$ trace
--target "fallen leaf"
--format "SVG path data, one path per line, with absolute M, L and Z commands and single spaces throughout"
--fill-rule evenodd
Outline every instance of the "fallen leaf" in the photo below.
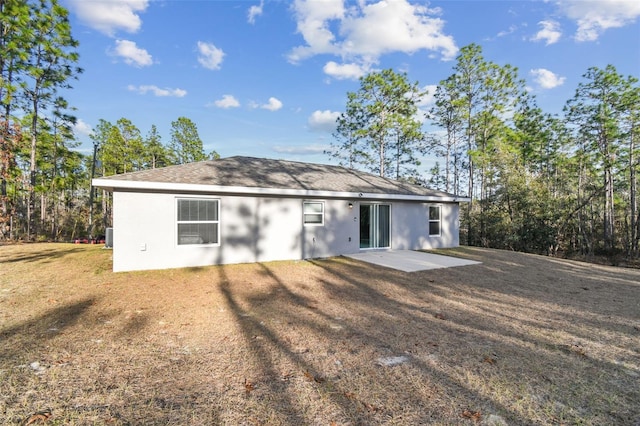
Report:
M 380 409 L 380 408 L 372 404 L 366 403 L 363 402 L 363 404 L 369 412 L 375 413 L 379 411 Z
M 304 375 L 309 381 L 313 381 L 317 383 L 321 383 L 325 381 L 326 380 L 322 377 L 315 375 L 312 374 L 305 370 Z
M 351 399 L 355 399 L 356 396 L 355 393 L 351 392 L 345 392 L 343 393 L 346 398 Z
M 571 348 L 574 353 L 582 357 L 587 357 L 586 352 L 584 348 L 578 345 L 572 345 Z
M 466 409 L 461 414 L 462 417 L 470 419 L 478 423 L 481 419 L 481 412 L 477 411 L 473 411 Z
M 368 403 L 358 400 L 358 399 L 355 393 L 351 392 L 343 392 L 343 394 L 347 399 L 352 400 L 359 403 L 368 411 L 372 413 L 376 413 L 382 410 L 381 409 L 381 408 L 372 404 Z
M 49 419 L 53 413 L 49 410 L 44 410 L 33 414 L 28 417 L 23 423 L 24 426 L 32 425 L 40 422 L 42 423 L 46 423 Z
M 289 381 L 290 378 L 294 376 L 289 372 L 282 372 L 281 377 L 281 381 Z
M 245 377 L 244 388 L 245 386 L 245 391 L 247 395 L 252 391 L 255 389 L 255 388 L 254 384 L 247 379 Z

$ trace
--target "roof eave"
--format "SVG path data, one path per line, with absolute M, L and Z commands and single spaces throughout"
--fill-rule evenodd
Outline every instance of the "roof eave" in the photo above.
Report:
M 430 195 L 390 194 L 313 190 L 288 189 L 213 185 L 177 183 L 141 181 L 127 181 L 111 179 L 97 178 L 92 180 L 92 185 L 109 191 L 123 190 L 144 191 L 191 192 L 211 193 L 236 195 L 283 196 L 308 198 L 334 198 L 380 200 L 458 202 L 467 202 L 471 200 L 465 197 Z

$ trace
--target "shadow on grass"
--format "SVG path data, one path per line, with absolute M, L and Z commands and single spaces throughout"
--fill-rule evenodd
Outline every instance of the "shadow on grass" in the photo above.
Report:
M 638 337 L 640 313 L 636 306 L 640 298 L 640 286 L 631 284 L 640 281 L 640 271 L 606 269 L 588 273 L 579 265 L 554 262 L 543 257 L 521 258 L 526 267 L 517 263 L 520 254 L 509 253 L 504 256 L 491 250 L 490 258 L 479 256 L 484 265 L 410 274 L 388 271 L 358 264 L 353 266 L 321 261 L 313 262 L 325 270 L 325 285 L 331 285 L 331 275 L 359 287 L 359 297 L 340 295 L 342 299 L 371 312 L 368 320 L 383 326 L 386 316 L 374 314 L 381 309 L 391 313 L 402 322 L 416 326 L 403 329 L 407 336 L 418 340 L 429 336 L 429 330 L 420 330 L 420 317 L 431 323 L 430 328 L 445 331 L 447 345 L 476 359 L 462 375 L 474 380 L 487 375 L 478 373 L 482 368 L 499 363 L 502 356 L 520 360 L 524 364 L 538 366 L 528 370 L 529 377 L 519 378 L 517 366 L 505 366 L 502 380 L 512 377 L 514 396 L 523 391 L 518 386 L 527 388 L 538 397 L 547 398 L 551 419 L 566 417 L 598 423 L 612 421 L 622 424 L 633 421 L 640 413 L 634 411 L 640 401 L 640 390 L 629 385 L 640 373 L 637 355 L 640 348 Z M 454 386 L 448 391 L 454 393 L 460 388 L 469 392 L 482 391 L 483 386 L 477 382 L 468 385 L 441 369 L 427 368 L 428 375 L 440 375 L 444 382 Z M 375 281 L 386 283 L 411 293 L 416 300 L 409 303 L 399 303 L 386 294 L 377 292 Z M 484 402 L 497 408 L 499 413 L 514 422 L 536 422 L 536 417 L 525 418 L 485 395 Z M 373 283 L 358 277 L 377 275 Z M 443 354 L 447 352 L 442 342 L 435 342 Z M 601 291 L 597 300 L 594 293 L 587 293 L 592 290 Z M 523 275 L 533 272 L 534 278 Z
M 404 403 L 411 407 L 422 407 L 429 405 L 429 400 L 420 398 L 421 392 L 416 382 L 431 381 L 438 384 L 438 391 L 448 395 L 454 395 L 470 402 L 469 407 L 460 407 L 459 416 L 467 409 L 469 413 L 479 411 L 499 414 L 504 417 L 512 419 L 518 418 L 518 414 L 505 405 L 480 392 L 472 386 L 439 366 L 439 362 L 432 362 L 434 349 L 448 343 L 434 340 L 428 331 L 436 326 L 442 327 L 441 310 L 429 303 L 417 304 L 402 302 L 377 286 L 378 281 L 384 281 L 403 290 L 412 291 L 416 297 L 421 298 L 414 275 L 359 263 L 350 265 L 327 261 L 311 261 L 325 271 L 322 283 L 325 288 L 357 312 L 361 313 L 361 321 L 353 321 L 348 328 L 347 340 L 361 342 L 381 358 L 390 358 L 407 355 L 411 376 L 396 378 L 397 382 L 387 382 L 384 387 L 391 393 L 404 394 Z M 431 418 L 441 414 L 436 410 L 427 409 L 419 422 L 429 423 Z M 460 335 L 455 326 L 450 328 L 451 336 Z M 348 282 L 352 285 L 346 289 L 336 283 Z M 448 419 L 453 423 L 460 421 L 459 417 Z M 459 351 L 461 342 L 454 345 Z M 376 277 L 371 280 L 364 277 Z
M 14 263 L 23 262 L 27 263 L 43 261 L 51 261 L 62 258 L 71 254 L 78 253 L 87 249 L 80 246 L 70 244 L 64 248 L 61 248 L 62 244 L 58 243 L 55 243 L 56 246 L 49 249 L 41 247 L 47 247 L 47 244 L 37 244 L 38 250 L 32 250 L 30 245 L 26 244 L 17 246 L 13 245 L 12 246 L 0 247 L 0 263 Z
M 622 305 L 600 306 L 578 291 L 605 283 L 609 273 L 585 275 L 582 280 L 558 288 L 556 283 L 576 272 L 574 265 L 551 265 L 546 258 L 533 258 L 533 268 L 527 266 L 527 273 L 542 273 L 541 283 L 528 282 L 516 255 L 502 258 L 491 251 L 491 259 L 480 253 L 481 265 L 410 274 L 343 259 L 315 260 L 308 262 L 322 271 L 307 282 L 292 281 L 277 265 L 261 264 L 255 266 L 272 290 L 266 294 L 238 292 L 223 266 L 217 268 L 221 289 L 261 375 L 260 386 L 267 389 L 281 423 L 304 424 L 314 417 L 281 377 L 282 359 L 295 366 L 298 375 L 304 374 L 318 399 L 342 421 L 363 424 L 407 421 L 428 424 L 446 419 L 452 424 L 464 423 L 466 414 L 498 415 L 512 425 L 545 422 L 584 421 L 589 424 L 634 422 L 640 393 L 630 385 L 640 368 L 634 357 L 640 347 L 634 329 L 639 314 L 631 309 L 638 299 L 638 288 L 628 284 L 636 275 L 624 275 L 609 289 L 615 292 L 630 288 Z M 392 367 L 376 366 L 378 358 L 407 357 L 407 363 Z M 350 364 L 333 369 L 326 359 L 347 359 Z M 465 406 L 451 407 L 449 399 L 466 402 Z M 327 305 L 318 305 L 316 298 L 330 301 Z M 369 393 L 366 383 L 377 383 Z M 602 355 L 606 345 L 611 355 Z M 308 352 L 304 345 L 314 346 Z
M 218 287 L 223 295 L 236 323 L 240 326 L 245 343 L 250 349 L 255 362 L 260 366 L 261 376 L 266 376 L 268 380 L 262 380 L 259 386 L 267 386 L 273 400 L 270 404 L 277 404 L 277 410 L 282 418 L 280 420 L 287 424 L 305 424 L 304 417 L 295 408 L 290 394 L 287 390 L 287 382 L 282 380 L 282 373 L 275 364 L 273 346 L 277 347 L 279 354 L 293 360 L 295 364 L 302 365 L 302 360 L 280 340 L 277 334 L 273 332 L 258 319 L 250 316 L 241 308 L 231 288 L 231 282 L 225 271 L 225 267 L 221 266 L 216 268 L 219 275 Z M 248 397 L 255 384 L 250 379 L 245 378 L 245 385 Z M 296 302 L 304 302 L 297 297 Z M 260 336 L 260 341 L 255 337 Z M 266 342 L 261 341 L 266 338 Z
M 267 264 L 259 264 L 262 275 L 273 285 L 272 297 L 252 296 L 241 299 L 233 290 L 223 267 L 218 267 L 221 289 L 249 347 L 254 360 L 263 376 L 259 386 L 267 387 L 272 400 L 269 405 L 277 411 L 283 424 L 307 424 L 314 414 L 308 411 L 324 409 L 335 412 L 339 423 L 353 421 L 357 424 L 367 424 L 401 421 L 428 423 L 432 417 L 438 418 L 441 414 L 436 407 L 432 407 L 420 383 L 425 381 L 450 384 L 445 392 L 458 395 L 481 406 L 510 417 L 517 417 L 509 409 L 472 389 L 464 383 L 435 368 L 408 351 L 415 349 L 414 342 L 426 336 L 415 336 L 408 345 L 405 336 L 397 340 L 398 335 L 385 335 L 385 332 L 400 332 L 388 326 L 390 320 L 386 313 L 392 312 L 406 321 L 413 319 L 413 308 L 394 301 L 378 291 L 370 282 L 355 277 L 366 275 L 370 277 L 372 270 L 359 271 L 357 266 L 349 266 L 345 274 L 332 266 L 334 262 L 312 261 L 313 265 L 323 269 L 321 288 L 308 290 L 328 291 L 347 308 L 367 313 L 356 320 L 338 319 L 311 297 L 301 295 L 290 281 L 277 275 Z M 295 367 L 295 374 L 304 378 L 321 405 L 307 407 L 281 377 L 282 359 Z M 349 357 L 359 357 L 358 351 L 370 359 L 361 359 L 359 365 L 347 371 L 341 367 L 333 369 L 326 362 L 326 358 L 342 358 L 341 351 L 346 351 Z M 410 358 L 408 366 L 387 369 L 376 364 L 376 357 L 387 357 L 408 354 Z M 275 324 L 298 330 L 301 340 L 284 339 Z M 357 377 L 364 383 L 375 383 L 376 389 L 383 389 L 383 394 L 373 395 L 378 391 L 373 389 L 371 394 L 354 382 L 350 375 Z M 327 346 L 310 350 L 303 345 L 313 345 L 312 341 L 326 342 Z M 278 312 L 278 318 L 265 318 L 261 312 Z M 242 305 L 254 307 L 256 312 L 248 313 Z M 348 285 L 332 285 L 335 278 Z M 340 321 L 339 332 L 331 326 Z M 387 403 L 386 399 L 395 399 L 401 403 Z M 407 411 L 414 411 L 409 420 Z M 423 414 L 415 413 L 420 408 Z
M 16 360 L 28 353 L 32 352 L 38 348 L 46 345 L 48 340 L 52 338 L 66 329 L 72 327 L 80 322 L 86 312 L 95 302 L 95 298 L 85 298 L 83 300 L 54 308 L 41 315 L 29 320 L 24 321 L 0 330 L 0 340 L 4 342 L 0 347 L 0 361 L 4 363 L 12 360 Z
M 415 273 L 405 273 L 342 258 L 322 260 L 192 268 L 174 282 L 161 287 L 156 281 L 172 275 L 161 273 L 135 285 L 152 285 L 150 295 L 166 292 L 164 298 L 148 298 L 160 309 L 136 310 L 143 302 L 145 292 L 136 293 L 140 300 L 123 308 L 104 303 L 119 295 L 115 291 L 58 307 L 0 330 L 0 370 L 27 361 L 26 357 L 48 352 L 57 357 L 62 348 L 82 348 L 70 334 L 59 349 L 51 338 L 77 324 L 80 338 L 104 337 L 102 325 L 113 317 L 114 335 L 122 346 L 101 345 L 99 349 L 87 349 L 90 368 L 77 363 L 56 373 L 67 378 L 41 392 L 45 397 L 62 382 L 70 391 L 52 408 L 65 407 L 68 394 L 74 402 L 64 420 L 97 418 L 127 424 L 332 424 L 474 424 L 473 414 L 481 412 L 484 421 L 497 414 L 508 424 L 636 424 L 640 419 L 640 389 L 635 385 L 640 374 L 639 316 L 640 272 L 604 268 L 592 270 L 577 264 L 508 252 L 473 250 L 463 254 L 483 264 Z M 163 309 L 180 311 L 192 307 L 203 322 L 161 326 Z M 196 271 L 203 278 L 190 299 L 176 298 Z M 20 386 L 25 393 L 48 378 L 25 371 L 31 381 Z M 378 359 L 406 357 L 406 362 L 390 367 L 381 365 Z M 189 333 L 203 332 L 208 342 L 189 340 Z M 83 383 L 74 375 L 84 367 L 90 373 Z M 88 312 L 91 305 L 99 301 L 96 312 Z M 74 392 L 86 392 L 88 398 L 79 398 Z M 122 323 L 118 316 L 130 313 Z

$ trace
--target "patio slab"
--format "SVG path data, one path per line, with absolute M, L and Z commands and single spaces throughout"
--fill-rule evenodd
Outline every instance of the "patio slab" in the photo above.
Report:
M 463 266 L 479 264 L 479 262 L 448 256 L 409 250 L 390 250 L 386 251 L 370 251 L 353 254 L 343 255 L 346 257 L 374 264 L 407 272 L 414 272 L 427 270 Z

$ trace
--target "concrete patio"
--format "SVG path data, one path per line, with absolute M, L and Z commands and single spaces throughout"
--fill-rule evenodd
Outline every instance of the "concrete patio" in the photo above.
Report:
M 407 272 L 414 272 L 427 270 L 463 266 L 479 264 L 479 262 L 448 256 L 409 250 L 388 250 L 384 251 L 370 251 L 347 255 L 345 257 Z

